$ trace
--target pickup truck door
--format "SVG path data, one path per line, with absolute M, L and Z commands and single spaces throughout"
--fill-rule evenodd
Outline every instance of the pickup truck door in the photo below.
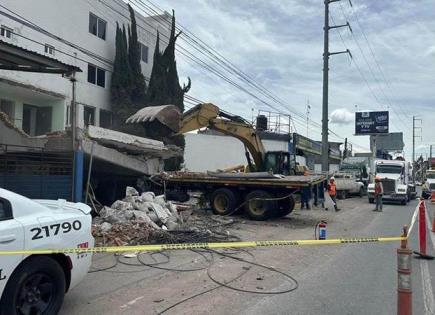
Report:
M 22 224 L 13 218 L 13 210 L 9 201 L 3 198 L 0 198 L 0 251 L 17 250 L 22 250 L 24 246 L 24 230 Z M 2 293 L 10 276 L 16 267 L 23 259 L 23 255 L 0 255 L 0 293 Z

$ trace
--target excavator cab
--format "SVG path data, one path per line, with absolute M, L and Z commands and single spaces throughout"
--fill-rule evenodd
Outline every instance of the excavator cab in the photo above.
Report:
M 264 171 L 269 171 L 275 174 L 279 174 L 288 176 L 289 175 L 293 175 L 293 169 L 291 166 L 291 161 L 289 152 L 283 151 L 270 151 L 266 152 L 264 162 Z

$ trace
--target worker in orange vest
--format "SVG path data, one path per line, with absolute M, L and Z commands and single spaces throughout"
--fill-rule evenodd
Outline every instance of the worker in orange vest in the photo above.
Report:
M 383 211 L 382 197 L 384 192 L 383 185 L 379 176 L 376 176 L 375 179 L 375 196 L 376 206 L 374 210 L 372 211 L 376 211 L 381 212 Z
M 334 204 L 335 211 L 339 211 L 342 210 L 338 208 L 337 203 L 337 191 L 335 182 L 335 178 L 333 177 L 331 177 L 328 186 L 328 193 L 332 200 Z

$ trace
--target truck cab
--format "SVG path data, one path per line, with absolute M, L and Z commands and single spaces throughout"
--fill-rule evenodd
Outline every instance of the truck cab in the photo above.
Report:
M 379 160 L 375 162 L 375 175 L 380 177 L 383 186 L 384 192 L 382 199 L 386 201 L 398 201 L 404 205 L 410 200 L 416 198 L 416 193 L 415 186 L 412 179 L 411 166 L 409 162 L 398 160 Z M 375 183 L 368 184 L 368 196 L 370 204 L 374 202 L 374 190 Z
M 429 169 L 431 170 L 426 170 L 426 175 L 425 173 L 426 181 L 426 186 L 425 184 L 422 188 L 422 194 L 423 198 L 429 198 L 431 194 L 432 191 L 435 191 L 435 169 Z
M 294 167 L 294 163 L 292 163 L 289 152 L 281 151 L 269 151 L 265 153 L 264 171 L 270 171 L 274 174 L 279 174 L 288 176 L 289 175 L 295 175 Z

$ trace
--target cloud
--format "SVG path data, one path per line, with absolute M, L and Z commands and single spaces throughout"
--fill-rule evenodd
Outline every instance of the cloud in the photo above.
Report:
M 333 124 L 340 124 L 344 125 L 345 124 L 349 124 L 354 122 L 354 114 L 347 109 L 345 108 L 340 108 L 333 111 L 330 116 L 330 122 Z
M 310 137 L 318 140 L 321 136 L 321 125 L 323 30 L 323 0 L 276 0 L 272 1 L 252 0 L 177 0 L 160 0 L 158 4 L 169 12 L 174 8 L 178 22 L 195 34 L 249 76 L 283 101 L 284 105 L 279 104 L 229 70 L 225 70 L 207 56 L 191 47 L 191 41 L 184 33 L 180 37 L 178 43 L 230 79 L 273 105 L 274 109 L 221 79 L 210 70 L 196 64 L 177 51 L 178 72 L 181 77 L 191 76 L 192 81 L 190 95 L 216 104 L 223 109 L 248 118 L 260 108 L 287 113 L 298 111 L 299 115 L 292 114 L 297 131 L 307 130 L 305 116 L 307 100 L 311 104 L 309 132 Z M 335 24 L 344 24 L 348 19 L 354 31 L 352 36 L 345 28 L 330 32 L 330 52 L 349 48 L 354 58 L 351 63 L 346 55 L 330 56 L 330 67 L 329 104 L 336 110 L 331 115 L 331 129 L 341 137 L 348 137 L 353 144 L 369 148 L 369 136 L 353 136 L 354 130 L 352 113 L 357 105 L 358 110 L 390 110 L 390 128 L 392 132 L 403 131 L 406 157 L 410 157 L 412 150 L 412 115 L 423 116 L 423 141 L 434 141 L 431 123 L 435 118 L 433 107 L 435 103 L 433 70 L 435 66 L 435 46 L 433 42 L 435 26 L 435 4 L 434 0 L 407 1 L 400 0 L 380 1 L 369 1 L 355 0 L 353 9 L 343 2 L 343 11 L 333 7 Z M 331 141 L 343 140 L 331 133 Z

